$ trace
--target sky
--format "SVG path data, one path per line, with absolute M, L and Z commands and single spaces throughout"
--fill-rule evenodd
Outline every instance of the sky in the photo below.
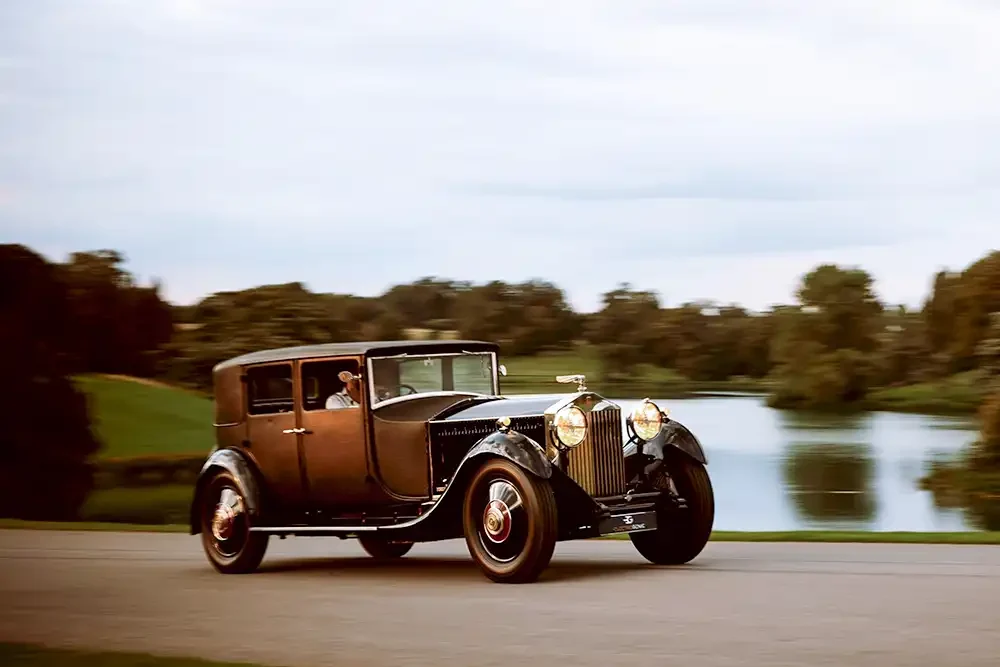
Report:
M 757 309 L 792 301 L 800 276 L 822 262 L 865 268 L 884 302 L 919 306 L 940 269 L 960 270 L 1000 244 L 1000 3 L 968 0 L 786 0 L 703 0 L 522 2 L 211 0 L 19 0 L 0 4 L 0 243 L 22 243 L 56 261 L 77 250 L 118 249 L 140 281 L 161 280 L 166 299 L 189 304 L 213 292 L 300 280 L 315 291 L 372 295 L 425 276 L 475 281 L 544 279 L 562 287 L 574 308 L 598 308 L 602 294 L 622 283 L 657 292 L 665 305 L 707 299 Z

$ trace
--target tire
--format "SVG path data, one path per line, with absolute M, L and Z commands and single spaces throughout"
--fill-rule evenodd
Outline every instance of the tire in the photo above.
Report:
M 245 574 L 255 571 L 262 561 L 267 548 L 269 535 L 250 532 L 251 525 L 246 507 L 246 501 L 235 478 L 229 472 L 220 472 L 208 482 L 200 498 L 201 535 L 203 548 L 211 564 L 220 572 L 226 574 Z M 215 521 L 217 513 L 221 515 L 217 526 Z
M 632 542 L 640 554 L 652 563 L 662 565 L 676 565 L 688 563 L 700 554 L 707 543 L 712 532 L 714 520 L 714 494 L 710 479 L 704 466 L 699 462 L 679 456 L 664 463 L 668 473 L 676 485 L 678 494 L 686 500 L 687 509 L 673 509 L 661 508 L 658 512 L 658 530 L 630 535 Z
M 358 540 L 363 549 L 372 557 L 379 560 L 388 560 L 400 558 L 408 553 L 413 546 L 413 542 L 399 541 L 392 541 L 382 538 L 364 535 L 366 536 L 359 536 Z
M 536 581 L 551 561 L 558 533 L 558 521 L 555 495 L 549 482 L 532 475 L 506 459 L 494 458 L 484 463 L 474 474 L 467 489 L 463 505 L 463 529 L 470 554 L 487 578 L 498 583 L 528 583 Z

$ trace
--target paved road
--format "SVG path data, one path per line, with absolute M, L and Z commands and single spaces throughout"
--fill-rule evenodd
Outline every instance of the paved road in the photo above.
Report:
M 997 665 L 1000 654 L 1000 547 L 887 545 L 714 543 L 689 567 L 660 569 L 647 565 L 627 542 L 579 542 L 558 544 L 552 567 L 537 585 L 505 586 L 486 582 L 474 567 L 461 541 L 419 545 L 400 564 L 376 565 L 355 543 L 326 538 L 274 540 L 260 572 L 247 576 L 218 576 L 203 558 L 197 538 L 186 535 L 0 531 L 0 638 L 60 645 L 256 661 L 276 665 L 429 665 L 606 666 L 617 665 L 782 666 Z

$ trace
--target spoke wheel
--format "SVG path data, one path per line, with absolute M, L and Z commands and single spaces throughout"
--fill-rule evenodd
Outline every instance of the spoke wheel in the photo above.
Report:
M 228 473 L 220 473 L 210 481 L 201 496 L 201 532 L 203 547 L 209 560 L 216 569 L 224 573 L 245 573 L 255 570 L 262 560 L 267 547 L 268 535 L 250 532 L 251 523 L 245 500 L 235 479 Z
M 496 582 L 509 583 L 523 583 L 536 580 L 549 563 L 553 553 L 558 528 L 555 497 L 549 483 L 528 473 L 509 461 L 502 459 L 493 459 L 486 462 L 474 475 L 468 488 L 464 504 L 463 521 L 466 540 L 470 553 L 487 577 Z

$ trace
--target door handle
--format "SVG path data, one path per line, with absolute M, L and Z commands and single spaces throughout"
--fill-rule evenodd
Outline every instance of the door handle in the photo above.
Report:
M 304 433 L 306 429 L 298 428 L 293 428 L 291 429 L 287 429 L 283 430 L 284 435 L 285 434 L 295 434 Z

